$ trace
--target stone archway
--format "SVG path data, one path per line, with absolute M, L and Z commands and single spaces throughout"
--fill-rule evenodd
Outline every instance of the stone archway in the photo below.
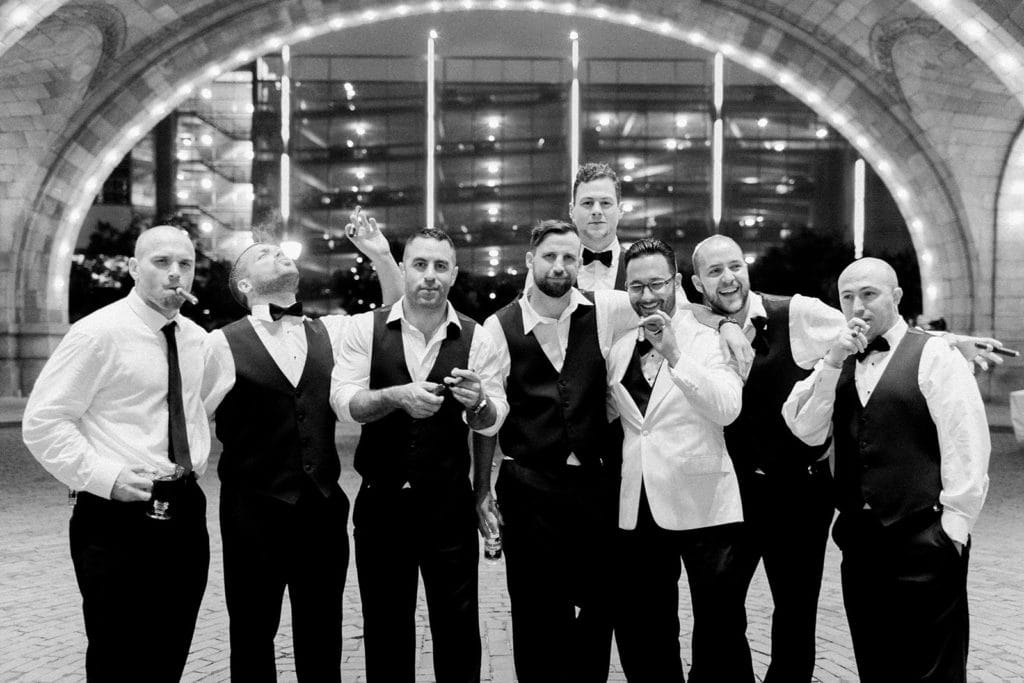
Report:
M 927 305 L 942 311 L 960 329 L 973 328 L 974 303 L 983 284 L 976 281 L 978 259 L 954 176 L 930 144 L 909 110 L 873 81 L 874 67 L 861 57 L 837 51 L 824 34 L 808 32 L 797 22 L 783 22 L 771 2 L 702 2 L 686 0 L 666 6 L 653 2 L 632 2 L 627 8 L 534 0 L 435 0 L 417 3 L 295 2 L 239 2 L 170 19 L 147 40 L 122 50 L 101 49 L 102 57 L 92 71 L 102 69 L 109 77 L 94 83 L 32 166 L 36 175 L 24 180 L 24 195 L 15 201 L 8 198 L 4 211 L 11 216 L 13 257 L 3 306 L 11 322 L 0 333 L 3 370 L 1 394 L 27 393 L 50 350 L 67 326 L 66 280 L 73 245 L 87 207 L 99 184 L 130 146 L 203 80 L 212 78 L 227 65 L 251 60 L 256 55 L 325 32 L 366 26 L 392 18 L 460 11 L 511 11 L 577 14 L 653 32 L 724 54 L 775 81 L 824 116 L 855 145 L 885 180 L 906 218 L 918 251 L 939 256 L 921 263 Z M 102 46 L 112 44 L 110 26 L 95 29 Z M 23 36 L 29 41 L 46 22 Z

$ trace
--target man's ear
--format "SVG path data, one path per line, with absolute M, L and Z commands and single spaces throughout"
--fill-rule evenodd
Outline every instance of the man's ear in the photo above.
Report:
M 901 287 L 898 286 L 893 288 L 892 297 L 895 305 L 898 307 L 903 295 L 903 291 Z
M 238 290 L 244 295 L 247 296 L 253 289 L 252 283 L 246 278 L 241 278 L 243 279 L 238 280 L 237 285 Z
M 459 272 L 459 268 L 458 266 L 454 266 L 452 270 L 452 283 L 453 285 L 458 276 Z
M 132 256 L 129 260 L 128 265 L 128 271 L 134 282 L 138 280 L 139 272 L 139 263 L 136 257 Z
M 694 286 L 699 293 L 706 296 L 706 292 L 705 292 L 702 284 L 699 277 L 695 274 L 691 276 L 691 280 Z

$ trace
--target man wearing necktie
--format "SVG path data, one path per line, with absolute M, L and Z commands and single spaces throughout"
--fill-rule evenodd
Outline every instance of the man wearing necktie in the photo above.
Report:
M 971 533 L 987 494 L 990 444 L 986 413 L 968 363 L 942 340 L 909 328 L 897 312 L 902 293 L 894 270 L 880 259 L 864 258 L 848 266 L 838 278 L 839 296 L 847 324 L 809 377 L 797 384 L 783 407 L 783 417 L 796 435 L 811 446 L 824 443 L 831 434 L 835 444 L 836 500 L 840 514 L 832 534 L 842 553 L 842 591 L 861 681 L 965 681 L 968 646 L 968 614 L 966 579 Z
M 228 281 L 232 294 L 251 314 L 209 335 L 206 349 L 207 367 L 204 390 L 207 412 L 216 415 L 216 432 L 224 447 L 217 470 L 221 481 L 220 516 L 224 555 L 225 595 L 229 616 L 231 677 L 238 681 L 276 681 L 274 638 L 279 624 L 283 593 L 287 586 L 291 605 L 296 674 L 299 681 L 340 681 L 342 633 L 342 600 L 349 554 L 347 529 L 349 501 L 338 484 L 340 464 L 335 444 L 335 416 L 329 403 L 330 377 L 337 351 L 352 319 L 341 314 L 307 319 L 295 297 L 300 275 L 295 264 L 276 244 L 258 243 L 246 249 L 237 259 Z M 395 300 L 400 288 L 398 271 L 383 234 L 356 209 L 346 232 L 378 268 L 385 304 Z
M 128 269 L 136 284 L 125 298 L 102 308 L 74 324 L 44 366 L 24 411 L 23 438 L 30 451 L 53 476 L 79 493 L 70 524 L 71 555 L 80 590 L 87 638 L 86 674 L 89 681 L 141 680 L 178 681 L 185 665 L 207 579 L 209 555 L 205 497 L 196 480 L 206 469 L 211 437 L 200 395 L 205 331 L 178 312 L 194 279 L 195 251 L 187 233 L 173 226 L 158 226 L 141 233 Z M 168 500 L 170 519 L 148 518 L 153 477 L 170 474 L 178 464 L 185 473 Z
M 738 481 L 725 445 L 723 426 L 733 421 L 741 410 L 742 381 L 720 350 L 715 331 L 697 322 L 689 311 L 676 309 L 675 294 L 680 279 L 671 247 L 659 240 L 644 239 L 633 244 L 624 255 L 630 301 L 640 319 L 643 342 L 634 333 L 620 337 L 607 357 L 607 382 L 624 431 L 622 477 L 619 499 L 619 610 L 615 632 L 624 671 L 629 682 L 680 683 L 684 680 L 679 644 L 678 585 L 682 564 L 686 569 L 694 612 L 690 682 L 720 681 L 732 683 L 753 681 L 751 657 L 745 636 L 744 585 L 737 556 L 743 518 Z
M 617 226 L 622 214 L 620 182 L 615 172 L 609 165 L 602 163 L 586 163 L 578 169 L 574 182 L 570 213 L 573 223 L 578 230 L 583 247 L 581 262 L 577 277 L 577 286 L 583 290 L 622 289 L 624 281 L 624 267 L 620 257 L 622 251 L 617 236 Z

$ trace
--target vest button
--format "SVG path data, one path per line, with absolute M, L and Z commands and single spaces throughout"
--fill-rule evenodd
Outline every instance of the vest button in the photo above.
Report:
M 306 463 L 303 467 L 304 471 L 308 472 L 312 472 L 314 468 L 312 464 Z
M 305 414 L 301 411 L 300 411 L 296 413 L 296 419 L 300 422 L 304 421 Z

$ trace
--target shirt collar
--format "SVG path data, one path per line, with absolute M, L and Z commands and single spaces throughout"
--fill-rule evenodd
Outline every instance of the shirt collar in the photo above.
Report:
M 154 332 L 160 331 L 164 327 L 170 322 L 176 322 L 179 328 L 181 327 L 181 316 L 180 311 L 170 320 L 146 304 L 133 286 L 126 298 L 126 302 L 128 306 L 142 321 L 145 326 Z
M 550 322 L 552 319 L 547 317 L 541 316 L 534 308 L 529 301 L 527 294 L 523 294 L 519 300 L 522 311 L 524 334 L 528 334 L 537 326 L 541 324 Z M 589 306 L 594 304 L 578 289 L 574 286 L 570 291 L 570 300 L 569 304 L 559 317 L 558 322 L 565 320 L 574 313 L 578 306 L 583 305 Z
M 250 318 L 266 323 L 285 322 L 283 321 L 298 322 L 303 319 L 300 317 L 286 315 L 275 321 L 270 313 L 269 304 L 265 303 L 255 304 L 251 307 Z
M 764 305 L 764 301 L 760 294 L 750 291 L 748 294 L 748 307 L 746 319 L 742 328 L 745 330 L 753 326 L 752 319 L 755 317 L 762 317 L 767 318 L 767 312 Z
M 896 322 L 882 335 L 890 345 L 890 349 L 895 349 L 905 336 L 908 330 L 908 325 L 899 315 Z
M 409 324 L 407 319 L 404 314 L 404 304 L 405 298 L 404 296 L 392 305 L 387 317 L 386 324 L 391 324 L 398 320 Z M 445 327 L 454 325 L 461 330 L 462 325 L 457 313 L 450 303 L 446 301 L 446 320 Z

